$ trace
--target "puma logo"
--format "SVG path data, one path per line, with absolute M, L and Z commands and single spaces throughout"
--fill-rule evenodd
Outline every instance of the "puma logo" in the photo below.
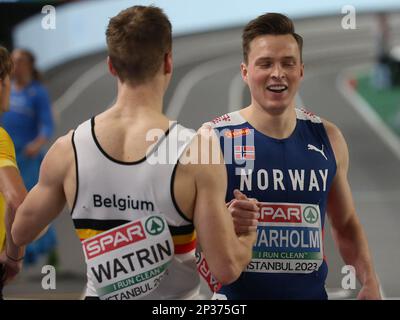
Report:
M 317 152 L 321 153 L 322 156 L 327 160 L 328 160 L 325 154 L 324 153 L 323 148 L 324 150 L 324 145 L 322 145 L 322 149 L 318 149 L 318 148 L 311 144 L 308 144 L 308 150 L 316 151 Z

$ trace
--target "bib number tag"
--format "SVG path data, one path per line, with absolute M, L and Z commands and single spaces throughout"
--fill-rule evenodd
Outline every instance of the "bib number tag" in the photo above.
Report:
M 88 270 L 99 298 L 103 300 L 132 300 L 142 298 L 156 289 L 159 285 L 174 255 L 174 244 L 167 223 L 162 215 L 152 215 L 114 228 L 82 242 L 83 249 Z
M 310 204 L 278 203 L 262 203 L 260 211 L 259 225 L 257 231 L 257 241 L 253 249 L 253 256 L 252 260 L 245 270 L 248 272 L 287 273 L 311 273 L 319 269 L 323 261 L 323 251 L 321 217 L 318 205 Z
M 197 269 L 200 275 L 201 285 L 202 288 L 205 288 L 206 294 L 205 296 L 209 296 L 213 294 L 218 291 L 222 286 L 214 276 L 212 275 L 206 260 L 202 252 L 197 250 L 196 255 L 196 259 Z

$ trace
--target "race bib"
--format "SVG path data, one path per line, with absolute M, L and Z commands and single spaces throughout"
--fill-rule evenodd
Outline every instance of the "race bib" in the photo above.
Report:
M 197 269 L 200 275 L 201 284 L 202 292 L 206 291 L 208 294 L 213 294 L 218 291 L 222 286 L 214 276 L 212 275 L 206 260 L 203 253 L 201 251 L 197 251 L 196 254 L 196 261 Z
M 245 270 L 249 272 L 288 273 L 310 273 L 319 269 L 323 261 L 323 251 L 321 219 L 319 205 L 309 204 L 277 203 L 261 203 L 259 223 L 257 230 L 257 241 L 253 249 L 253 256 L 252 260 Z
M 103 300 L 132 300 L 142 298 L 156 289 L 159 285 L 174 255 L 174 244 L 168 226 L 163 216 L 153 215 L 114 228 L 82 242 L 87 267 L 99 298 Z

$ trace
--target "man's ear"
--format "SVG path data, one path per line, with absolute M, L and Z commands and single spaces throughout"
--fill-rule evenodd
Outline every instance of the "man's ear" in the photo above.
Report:
M 117 77 L 117 73 L 116 70 L 115 70 L 111 60 L 109 56 L 107 58 L 107 63 L 109 71 L 113 76 Z
M 240 67 L 241 69 L 241 73 L 243 81 L 247 84 L 248 84 L 248 72 L 246 64 L 243 62 L 242 62 Z
M 173 69 L 173 65 L 172 52 L 169 52 L 164 55 L 164 73 L 167 74 L 171 74 Z
M 304 77 L 304 63 L 301 63 L 301 69 L 300 71 L 301 81 Z

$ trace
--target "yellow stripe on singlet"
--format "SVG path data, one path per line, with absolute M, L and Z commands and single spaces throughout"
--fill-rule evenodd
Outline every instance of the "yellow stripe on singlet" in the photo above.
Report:
M 95 236 L 104 232 L 105 232 L 105 230 L 101 230 L 85 229 L 77 229 L 75 230 L 77 235 L 80 240 L 84 240 Z
M 173 239 L 174 244 L 179 244 L 177 245 L 185 244 L 189 243 L 196 239 L 196 233 L 194 230 L 192 233 L 185 235 L 176 235 L 172 237 Z

